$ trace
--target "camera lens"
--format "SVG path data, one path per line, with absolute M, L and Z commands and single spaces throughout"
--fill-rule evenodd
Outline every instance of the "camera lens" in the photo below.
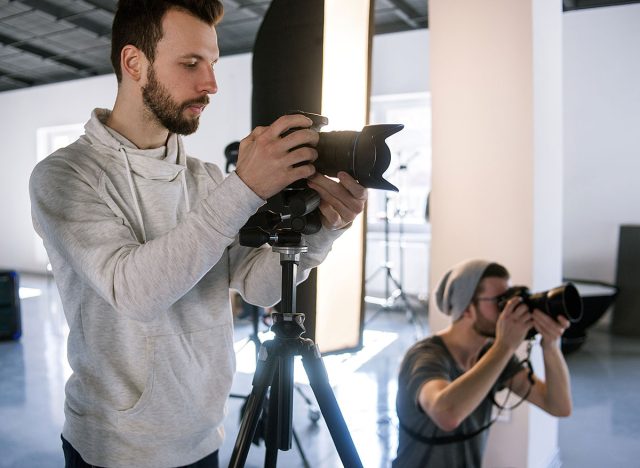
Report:
M 382 177 L 391 162 L 391 153 L 385 139 L 405 128 L 403 124 L 378 124 L 364 126 L 362 131 L 341 131 L 321 132 L 319 136 L 319 142 L 317 146 L 318 157 L 314 164 L 318 172 L 327 176 L 334 177 L 341 171 L 347 172 L 359 182 L 363 187 L 386 190 L 399 191 L 396 187 Z M 328 119 L 320 115 L 299 111 L 292 111 L 287 114 L 303 114 L 313 121 L 312 129 L 317 130 L 328 123 Z M 296 129 L 292 129 L 284 135 Z

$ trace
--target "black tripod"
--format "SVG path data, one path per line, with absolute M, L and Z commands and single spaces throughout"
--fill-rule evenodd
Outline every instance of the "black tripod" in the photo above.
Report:
M 272 313 L 274 338 L 261 344 L 258 361 L 245 411 L 230 461 L 229 467 L 243 467 L 260 418 L 268 388 L 271 387 L 268 404 L 265 437 L 266 450 L 265 467 L 276 467 L 278 450 L 288 451 L 292 445 L 293 374 L 294 356 L 300 355 L 311 386 L 344 467 L 362 467 L 361 461 L 329 383 L 328 376 L 318 348 L 312 340 L 300 337 L 304 332 L 304 314 L 295 312 L 296 296 L 296 274 L 301 254 L 307 251 L 300 233 L 289 232 L 271 236 L 270 241 L 274 252 L 279 252 L 282 271 L 282 292 L 281 311 Z
M 250 310 L 252 325 L 252 333 L 247 337 L 247 341 L 243 347 L 251 342 L 254 346 L 256 364 L 259 359 L 259 351 L 262 343 L 259 336 L 260 307 L 251 305 Z M 314 407 L 313 403 L 297 385 L 293 386 L 308 405 L 308 415 L 310 420 L 315 423 L 320 419 L 320 413 L 318 409 Z M 310 466 L 303 447 L 297 434 L 292 426 L 292 435 L 302 462 L 303 468 L 309 468 Z M 245 401 L 241 408 L 241 419 L 246 407 L 247 395 L 231 393 L 229 398 L 241 399 Z M 261 433 L 258 435 L 254 435 L 254 441 L 257 445 L 259 439 L 265 434 Z

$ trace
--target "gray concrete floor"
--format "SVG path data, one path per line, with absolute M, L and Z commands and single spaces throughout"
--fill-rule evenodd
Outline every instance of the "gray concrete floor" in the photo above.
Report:
M 605 316 L 603 320 L 588 331 L 587 340 L 580 350 L 567 356 L 568 365 L 571 371 L 574 412 L 570 418 L 559 420 L 559 444 L 564 465 L 571 468 L 594 467 L 640 467 L 640 404 L 637 396 L 640 386 L 640 338 L 631 339 L 610 334 Z
M 63 466 L 60 433 L 63 421 L 64 383 L 70 372 L 66 359 L 66 326 L 54 283 L 43 278 L 22 275 L 21 287 L 40 288 L 42 295 L 22 300 L 23 337 L 17 342 L 0 342 L 0 467 L 42 468 Z M 640 466 L 640 406 L 637 401 L 637 390 L 640 386 L 640 339 L 611 337 L 604 322 L 592 328 L 583 347 L 567 357 L 573 381 L 574 415 L 559 422 L 559 443 L 563 467 L 587 468 Z M 359 353 L 326 356 L 323 361 L 328 370 L 330 381 L 353 440 L 366 467 L 387 467 L 396 450 L 397 426 L 394 405 L 397 368 L 404 352 L 416 338 L 416 329 L 401 311 L 384 310 L 374 316 L 372 310 L 365 328 L 364 347 Z M 315 468 L 331 468 L 341 466 L 324 419 L 312 421 L 315 405 L 311 407 L 297 390 L 294 394 L 293 425 L 310 465 Z M 244 343 L 252 328 L 249 322 L 239 321 L 236 327 L 238 370 L 233 388 L 234 393 L 244 395 L 250 392 L 254 357 L 253 345 Z M 239 427 L 241 398 L 230 398 L 226 427 L 227 438 L 221 450 L 221 466 L 226 466 L 231 455 Z M 278 454 L 279 467 L 303 467 L 300 451 L 294 443 L 292 449 Z M 261 467 L 264 463 L 264 447 L 251 444 L 246 467 Z M 305 372 L 296 366 L 295 376 L 299 390 L 313 400 L 313 393 L 305 381 Z M 425 324 L 425 311 L 416 309 Z

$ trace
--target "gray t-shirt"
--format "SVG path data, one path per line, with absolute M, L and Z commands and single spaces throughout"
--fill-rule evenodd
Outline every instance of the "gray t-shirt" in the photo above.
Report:
M 432 468 L 467 468 L 480 467 L 488 434 L 486 430 L 466 440 L 452 443 L 431 445 L 415 439 L 402 428 L 407 428 L 413 433 L 427 438 L 451 436 L 457 434 L 471 434 L 490 422 L 492 403 L 489 395 L 480 404 L 460 425 L 455 431 L 447 432 L 442 430 L 423 412 L 418 403 L 418 395 L 421 388 L 427 381 L 438 378 L 453 381 L 463 374 L 440 336 L 431 336 L 416 343 L 406 354 L 400 368 L 396 406 L 398 416 L 400 423 L 397 457 L 393 462 L 393 468 L 427 467 Z M 500 389 L 509 378 L 519 372 L 523 367 L 514 356 L 510 361 L 494 386 L 494 390 Z

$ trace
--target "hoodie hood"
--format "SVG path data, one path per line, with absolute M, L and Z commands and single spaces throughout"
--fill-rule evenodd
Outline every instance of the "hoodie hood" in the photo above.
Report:
M 186 178 L 186 156 L 180 136 L 173 133 L 169 135 L 166 145 L 158 148 L 148 149 L 140 149 L 126 138 L 114 130 L 105 125 L 111 112 L 107 109 L 94 109 L 90 119 L 85 125 L 85 133 L 84 137 L 92 147 L 96 148 L 98 152 L 114 158 L 114 162 L 121 167 L 126 176 L 129 188 L 133 201 L 133 207 L 140 226 L 142 236 L 141 241 L 146 244 L 147 234 L 138 191 L 133 175 L 149 180 L 172 181 L 179 177 L 182 188 L 186 212 L 190 211 L 189 195 Z
M 140 149 L 125 137 L 105 125 L 111 111 L 107 109 L 94 109 L 89 120 L 85 125 L 85 136 L 90 145 L 109 155 L 113 156 L 118 164 L 124 167 L 127 165 L 120 152 L 125 151 L 130 169 L 133 174 L 149 180 L 162 180 L 169 181 L 175 179 L 186 168 L 186 156 L 181 137 L 176 134 L 170 134 L 165 146 L 151 149 Z

